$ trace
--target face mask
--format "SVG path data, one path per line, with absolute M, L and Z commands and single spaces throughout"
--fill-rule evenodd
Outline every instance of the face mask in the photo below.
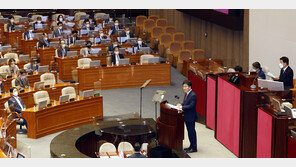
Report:
M 62 26 L 60 26 L 59 28 L 61 31 L 62 27 Z
M 63 19 L 64 18 L 59 18 L 59 22 L 60 20 L 62 23 Z
M 66 45 L 64 44 L 62 44 L 62 46 L 64 49 Z
M 251 72 L 255 72 L 257 71 L 253 68 L 252 67 Z
M 88 24 L 86 24 L 86 27 L 90 27 L 90 25 Z
M 117 55 L 119 54 L 119 51 L 117 51 L 113 52 Z
M 99 35 L 102 37 L 105 35 L 102 33 Z
M 117 26 L 120 24 L 118 23 L 113 24 L 116 26 Z
M 16 91 L 14 91 L 13 94 L 13 96 L 18 96 L 18 92 Z
M 282 63 L 280 63 L 279 66 L 281 69 L 284 67 Z
M 87 48 L 91 48 L 91 45 L 87 45 Z
M 42 23 L 40 22 L 42 21 L 37 21 L 38 24 Z
M 142 43 L 142 41 L 138 41 L 138 44 L 141 45 Z
M 15 20 L 11 20 L 11 23 L 15 22 L 13 21 Z

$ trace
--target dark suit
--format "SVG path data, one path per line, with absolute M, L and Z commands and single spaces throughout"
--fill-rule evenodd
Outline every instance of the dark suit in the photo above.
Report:
M 133 155 L 126 157 L 129 158 L 148 158 L 146 156 L 140 153 L 136 153 L 132 154 Z
M 67 55 L 67 51 L 70 51 L 70 48 L 69 47 L 65 47 L 64 49 L 61 47 L 59 47 L 57 51 L 58 53 L 58 57 L 64 57 L 62 56 L 66 57 Z
M 147 47 L 147 45 L 142 42 L 141 47 Z M 136 47 L 139 49 L 139 47 L 138 43 L 133 46 Z
M 75 36 L 70 37 L 70 42 L 71 44 L 75 43 L 76 40 L 80 40 L 80 39 L 77 35 Z
M 129 32 L 130 38 L 134 38 L 134 34 L 131 32 Z M 127 37 L 127 36 L 126 32 L 123 32 L 121 36 L 122 37 Z
M 278 81 L 283 82 L 284 84 L 284 89 L 287 90 L 288 90 L 294 87 L 293 84 L 293 71 L 290 67 L 289 65 L 284 72 L 283 68 L 281 69 L 280 74 L 279 80 L 275 80 Z
M 15 81 L 15 85 L 16 87 L 21 86 L 19 87 L 24 88 L 29 87 L 29 82 L 27 77 L 26 76 L 23 80 L 21 77 L 17 77 Z
M 195 93 L 194 93 L 192 89 L 191 91 L 186 98 L 186 93 L 182 104 L 182 109 L 184 112 L 186 128 L 187 128 L 189 140 L 190 142 L 190 148 L 197 150 L 197 143 L 195 127 L 195 122 L 197 119 L 196 105 L 197 101 L 197 97 Z
M 44 39 L 40 39 L 38 45 L 38 47 L 43 47 L 44 46 L 45 47 L 49 47 L 50 41 L 49 39 L 45 40 Z
M 110 51 L 114 52 L 115 48 L 113 45 L 113 44 L 109 46 L 108 47 L 108 51 Z M 122 46 L 118 45 L 115 47 L 122 48 L 120 47 Z
M 12 32 L 13 30 L 14 32 L 16 24 L 14 23 L 9 22 L 7 25 L 7 31 L 9 31 L 9 27 L 10 27 Z
M 35 25 L 39 23 L 37 21 L 33 23 L 33 26 L 36 31 Z M 40 25 L 41 24 L 43 24 L 45 23 L 41 21 Z
M 53 32 L 53 36 L 56 37 L 62 36 L 63 34 L 63 30 L 57 29 L 56 28 Z
M 24 39 L 30 39 L 29 33 L 31 33 L 27 30 L 24 34 Z M 33 33 L 35 33 L 35 31 L 30 32 L 32 33 L 32 40 L 33 38 Z
M 111 28 L 112 32 L 111 34 L 113 35 L 118 33 L 117 32 L 116 26 L 112 26 Z M 122 26 L 118 25 L 118 29 L 122 29 Z
M 17 112 L 24 121 L 25 126 L 27 127 L 27 123 L 25 119 L 22 118 L 21 111 L 22 111 L 21 107 L 17 101 L 16 102 L 16 98 L 18 98 L 18 99 L 23 107 L 24 108 L 26 108 L 26 106 L 21 98 L 19 97 L 15 97 L 13 96 L 8 100 L 8 104 L 9 106 L 13 105 L 14 111 Z M 17 118 L 17 115 L 14 116 Z
M 116 65 L 116 58 L 114 53 L 112 56 L 111 54 L 111 65 L 113 62 L 113 65 Z M 125 57 L 121 54 L 119 54 L 120 59 L 123 59 Z

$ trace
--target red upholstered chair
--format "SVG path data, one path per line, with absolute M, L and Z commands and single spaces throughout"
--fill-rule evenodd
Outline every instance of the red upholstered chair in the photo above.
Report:
M 163 31 L 162 27 L 161 27 L 155 26 L 157 27 L 153 27 L 151 35 L 151 47 L 152 49 L 156 49 L 158 48 L 159 40 L 161 36 L 162 33 L 163 35 Z
M 184 41 L 182 44 L 182 49 L 185 50 L 193 51 L 194 49 L 194 41 Z
M 155 15 L 151 15 L 147 18 L 150 19 L 152 19 L 156 22 L 157 19 L 159 19 L 159 16 Z
M 177 64 L 177 69 L 181 74 L 183 70 L 183 60 L 188 60 L 192 59 L 191 51 L 189 50 L 183 50 L 179 52 Z
M 169 52 L 167 56 L 168 59 L 170 63 L 174 66 L 178 65 L 177 64 L 177 60 L 178 60 L 179 53 L 182 49 L 182 46 L 180 42 L 179 42 L 174 41 L 170 43 Z
M 156 21 L 156 25 L 162 27 L 164 30 L 167 26 L 167 20 L 165 19 L 157 19 Z
M 170 34 L 165 33 L 160 36 L 159 46 L 158 44 L 159 51 L 159 55 L 162 56 L 166 56 L 166 51 L 170 44 L 173 40 L 172 35 Z
M 205 51 L 202 49 L 194 49 L 192 52 L 192 59 L 195 60 L 201 59 L 205 59 Z
M 176 41 L 181 42 L 185 41 L 185 37 L 184 33 L 175 33 L 174 36 L 173 40 Z
M 175 35 L 176 30 L 174 26 L 168 26 L 165 28 L 165 32 L 173 35 L 174 33 Z

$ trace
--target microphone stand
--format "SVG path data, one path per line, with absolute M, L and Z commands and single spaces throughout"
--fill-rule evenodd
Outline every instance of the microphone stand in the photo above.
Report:
M 142 118 L 142 89 L 146 87 L 151 81 L 151 79 L 147 80 L 140 88 L 140 118 Z
M 258 77 L 258 76 L 257 74 L 253 81 L 252 85 L 249 87 L 252 89 L 256 89 L 258 87 L 254 84 L 255 82 L 255 81 Z

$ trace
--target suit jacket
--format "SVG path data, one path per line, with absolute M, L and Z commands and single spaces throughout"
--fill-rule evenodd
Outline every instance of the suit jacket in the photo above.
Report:
M 130 37 L 130 38 L 134 38 L 134 34 L 131 32 L 129 33 Z M 122 32 L 124 33 L 120 36 L 123 37 L 127 37 L 126 32 Z
M 112 33 L 111 32 L 112 35 L 117 33 L 117 31 L 115 27 L 116 26 L 113 26 L 111 27 Z M 122 26 L 120 25 L 117 26 L 119 27 L 117 28 L 122 29 Z
M 58 53 L 58 57 L 63 57 L 63 48 L 61 47 L 59 47 L 57 51 Z M 70 48 L 69 47 L 65 47 L 64 57 L 68 56 L 67 55 L 67 51 L 70 51 Z
M 29 31 L 27 30 L 24 34 L 24 39 L 29 39 Z M 32 31 L 32 36 L 33 34 L 34 33 L 36 32 L 34 31 Z M 32 37 L 33 39 L 33 36 Z
M 23 88 L 26 89 L 24 88 L 29 87 L 29 82 L 27 77 L 25 77 L 22 81 L 21 77 L 17 77 L 15 81 L 15 86 L 18 88 Z
M 256 73 L 258 76 L 259 77 L 263 79 L 266 79 L 266 77 L 263 71 L 261 70 Z
M 62 34 L 63 30 L 58 31 L 60 30 L 59 29 L 55 29 L 53 32 L 53 36 L 56 37 L 62 36 L 63 32 Z
M 37 21 L 33 23 L 33 26 L 36 31 L 35 25 L 38 24 Z M 41 21 L 40 25 L 41 24 L 43 24 L 45 23 Z
M 147 47 L 147 45 L 142 42 L 142 47 Z M 138 43 L 133 46 L 136 47 L 139 49 L 138 47 L 139 47 Z
M 21 117 L 21 110 L 22 112 L 21 106 L 17 103 L 16 98 L 18 98 L 20 102 L 24 109 L 25 107 L 26 109 L 26 106 L 23 101 L 20 97 L 16 97 L 12 96 L 8 101 L 8 105 L 11 106 L 9 105 L 15 104 L 13 105 L 16 112 L 20 114 Z
M 108 47 L 108 51 L 110 51 L 114 52 L 115 48 L 114 46 L 113 48 L 113 44 Z M 121 46 L 119 45 L 116 46 L 119 48 L 121 48 Z
M 40 39 L 38 45 L 38 47 L 44 47 L 42 46 L 47 47 L 49 47 L 50 41 L 48 38 L 46 41 L 44 39 Z
M 196 121 L 197 117 L 196 109 L 197 97 L 195 93 L 194 93 L 192 89 L 191 91 L 188 95 L 186 99 L 185 100 L 186 94 L 185 95 L 182 105 L 182 110 L 184 111 L 184 115 L 185 121 L 189 122 Z
M 133 155 L 126 157 L 129 158 L 148 158 L 146 156 L 140 153 L 136 153 L 132 154 Z
M 285 87 L 293 87 L 293 75 L 294 77 L 293 71 L 290 67 L 289 65 L 285 71 L 282 69 L 281 70 L 279 80 L 276 80 L 282 82 L 283 82 Z
M 114 66 L 116 63 L 116 61 L 115 54 L 114 54 L 112 55 L 111 56 L 111 65 L 113 63 Z M 123 59 L 125 57 L 121 54 L 119 54 L 120 59 Z
M 13 30 L 14 32 L 16 24 L 14 22 L 12 25 L 10 21 L 7 25 L 7 31 L 9 31 L 9 27 L 10 27 L 12 32 Z

